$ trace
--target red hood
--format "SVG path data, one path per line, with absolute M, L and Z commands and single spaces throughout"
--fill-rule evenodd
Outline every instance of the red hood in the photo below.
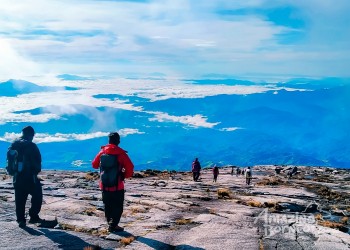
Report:
M 126 151 L 117 146 L 113 144 L 108 144 L 106 145 L 101 147 L 101 149 L 104 153 L 109 154 L 117 155 L 126 153 Z

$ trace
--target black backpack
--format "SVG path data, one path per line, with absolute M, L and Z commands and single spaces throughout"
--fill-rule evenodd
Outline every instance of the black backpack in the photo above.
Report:
M 119 165 L 117 155 L 107 154 L 102 154 L 100 157 L 100 178 L 104 188 L 107 187 L 112 187 L 117 186 L 118 182 L 119 174 Z
M 6 170 L 9 175 L 14 176 L 18 171 L 18 151 L 13 149 L 9 148 L 7 152 L 7 161 Z

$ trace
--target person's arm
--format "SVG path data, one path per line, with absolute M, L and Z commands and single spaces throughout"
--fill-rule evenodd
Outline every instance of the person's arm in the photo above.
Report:
M 102 153 L 102 149 L 95 157 L 92 162 L 92 166 L 94 169 L 98 169 L 100 164 L 100 157 Z
M 29 163 L 32 168 L 32 171 L 37 175 L 40 171 L 41 173 L 42 159 L 41 154 L 39 149 L 35 143 L 31 143 L 30 149 L 29 147 L 28 149 L 30 150 L 29 153 L 30 154 L 26 153 L 26 156 L 29 156 L 30 160 Z
M 134 170 L 134 166 L 132 162 L 127 154 L 128 153 L 122 153 L 124 154 L 120 154 L 118 158 L 121 165 L 121 167 L 125 169 L 124 176 L 124 178 L 131 178 L 133 176 Z

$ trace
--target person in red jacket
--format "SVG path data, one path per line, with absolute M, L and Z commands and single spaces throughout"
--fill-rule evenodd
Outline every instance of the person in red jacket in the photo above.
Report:
M 118 146 L 120 142 L 120 137 L 117 132 L 113 132 L 108 135 L 109 144 L 101 147 L 101 149 L 92 162 L 93 168 L 98 169 L 100 166 L 101 156 L 106 154 L 111 155 L 116 155 L 119 169 L 117 181 L 116 185 L 112 186 L 104 187 L 104 186 L 101 180 L 99 184 L 102 192 L 102 199 L 105 206 L 105 216 L 109 226 L 108 230 L 111 232 L 123 231 L 124 229 L 118 225 L 120 221 L 121 216 L 123 212 L 123 206 L 125 193 L 124 186 L 124 179 L 132 177 L 134 168 L 134 166 L 132 162 L 127 154 L 127 152 Z

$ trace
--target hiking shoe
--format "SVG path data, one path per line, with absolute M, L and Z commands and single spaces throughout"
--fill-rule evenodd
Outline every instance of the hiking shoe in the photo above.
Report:
M 19 223 L 18 221 L 18 225 L 21 229 L 22 228 L 26 227 L 26 221 L 20 221 Z
M 32 224 L 40 223 L 44 221 L 44 220 L 39 217 L 35 218 L 30 218 L 29 223 Z
M 114 226 L 116 227 L 109 226 L 108 231 L 112 233 L 113 232 L 120 232 L 124 231 L 124 228 L 123 228 L 119 226 Z

